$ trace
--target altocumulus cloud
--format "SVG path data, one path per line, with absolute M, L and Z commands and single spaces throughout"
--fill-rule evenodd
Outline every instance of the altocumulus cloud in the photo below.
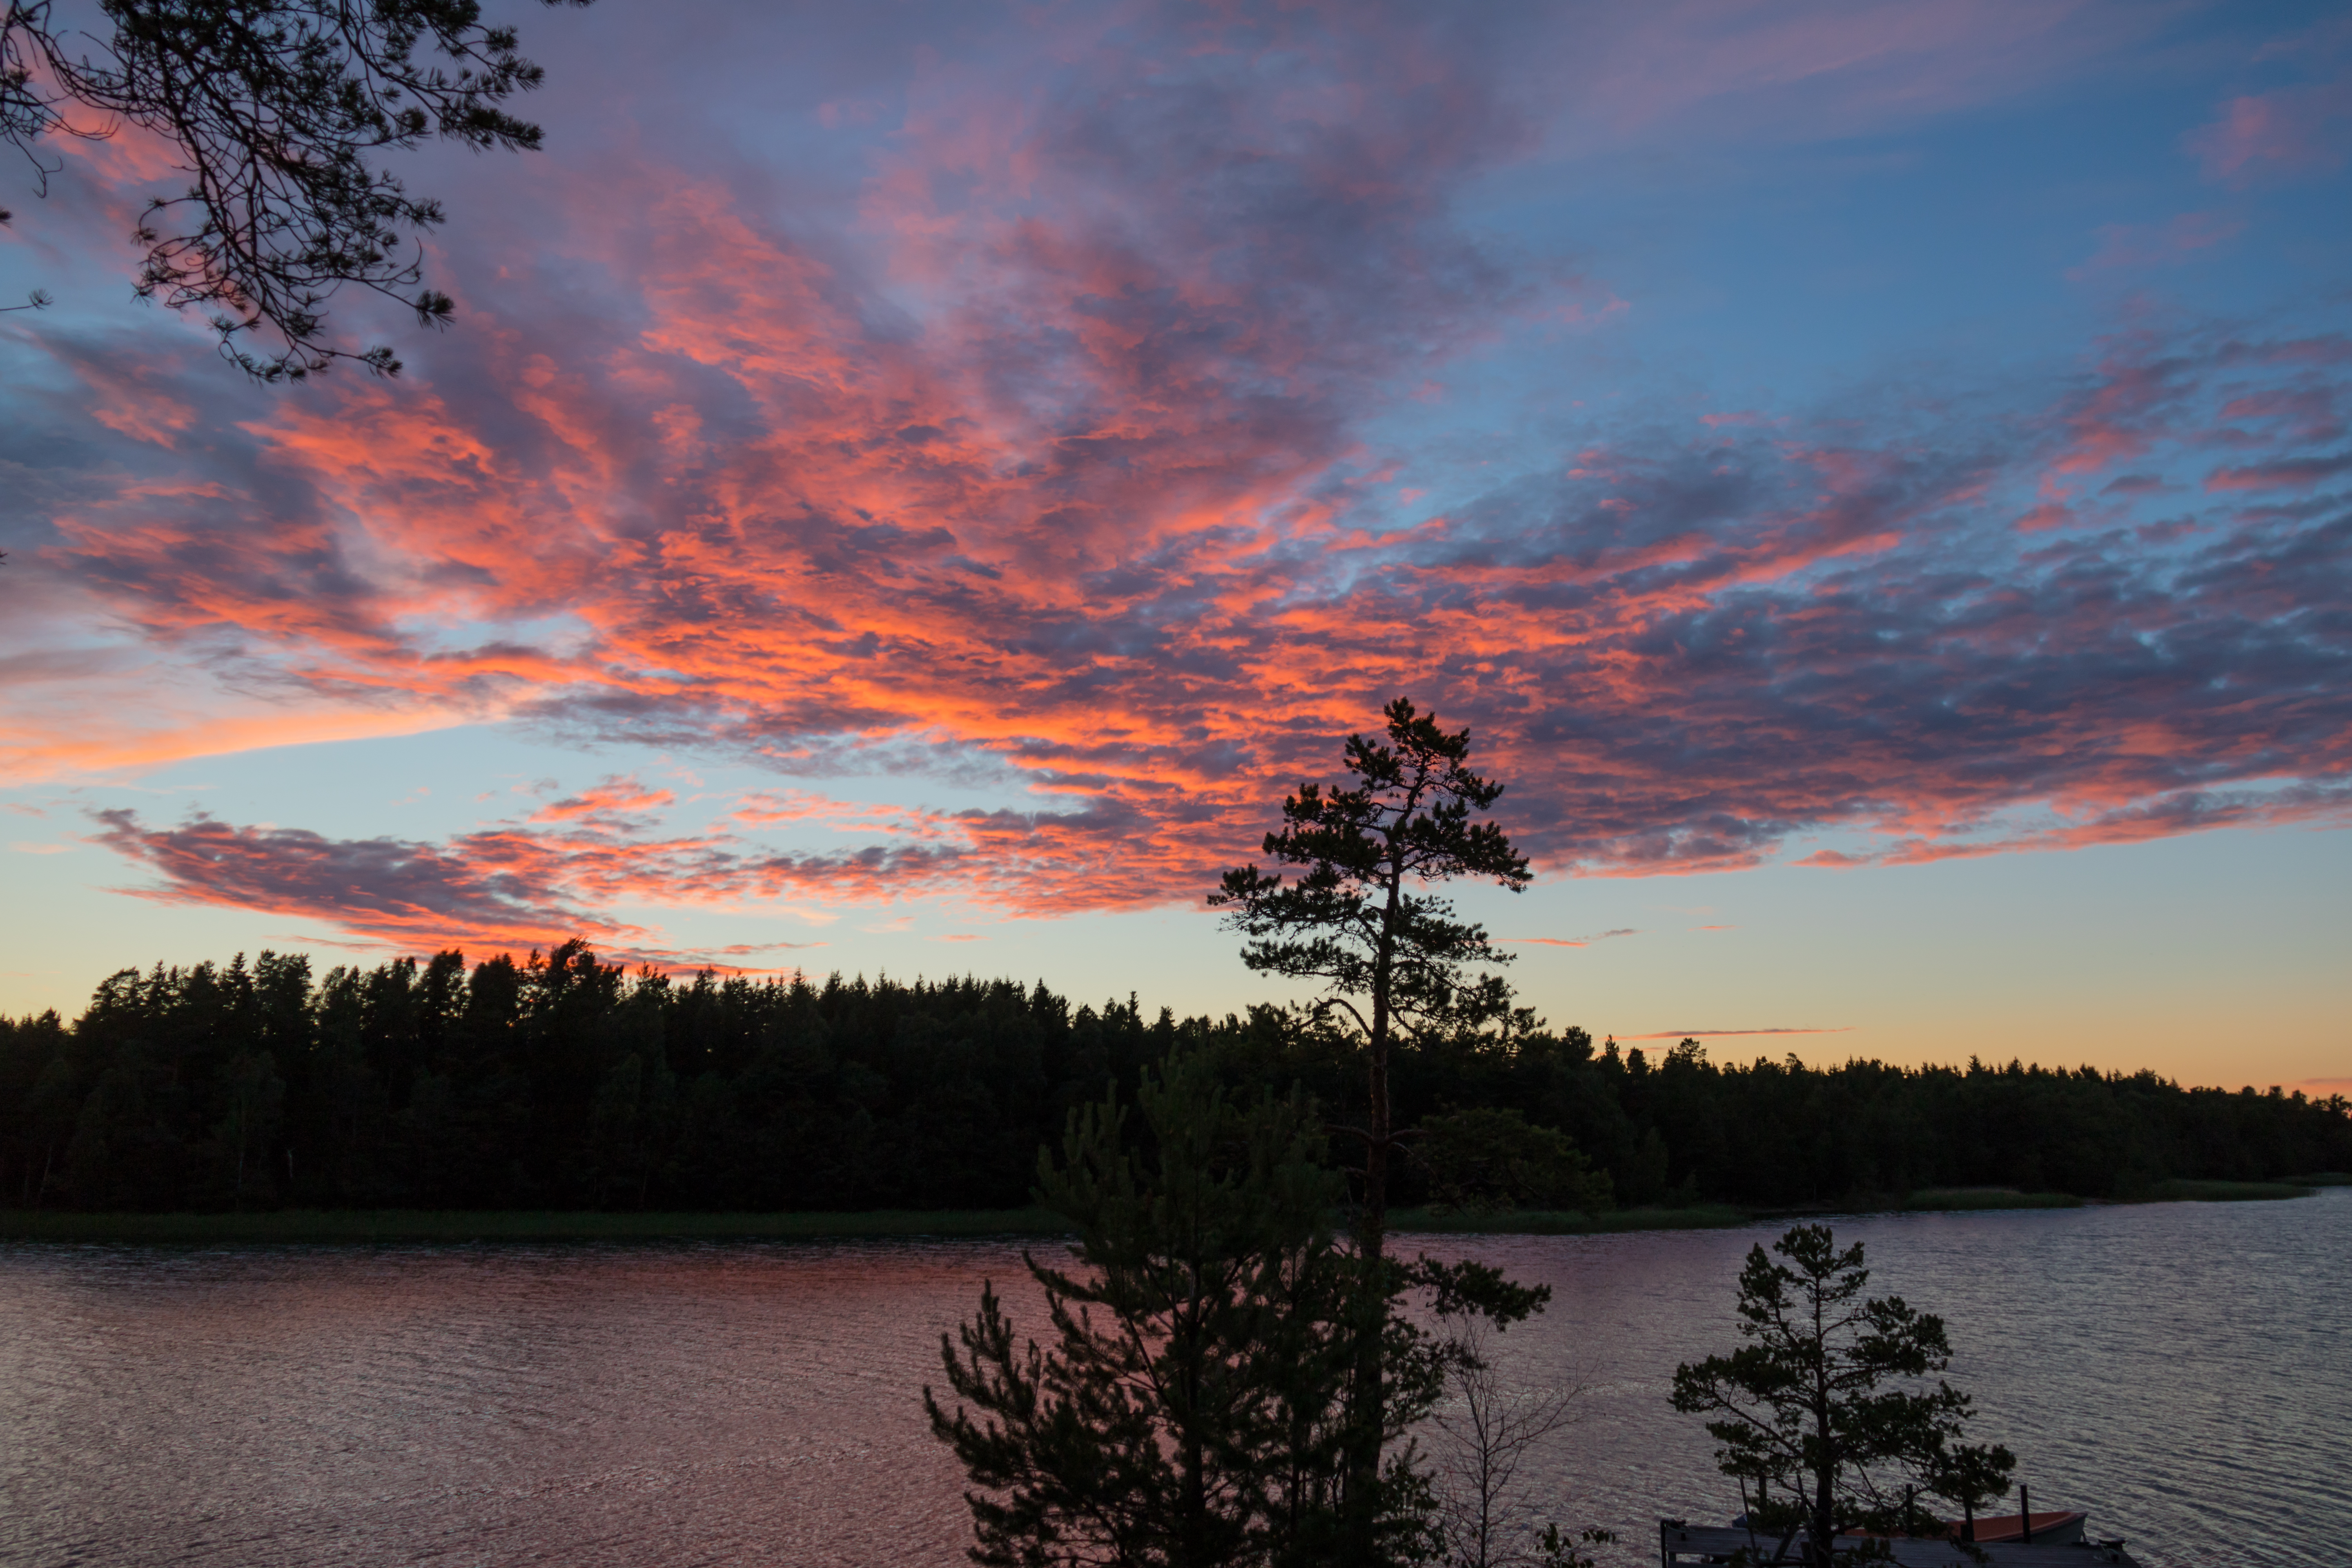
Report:
M 394 386 L 347 380 L 282 397 L 223 388 L 217 365 L 70 330 L 39 340 L 62 393 L 2 434 L 46 521 L 28 547 L 62 601 L 297 714 L 502 718 L 612 747 L 650 742 L 812 774 L 851 753 L 1016 778 L 1052 809 L 898 813 L 784 789 L 744 800 L 720 829 L 664 837 L 644 814 L 670 801 L 623 776 L 514 823 L 429 844 L 106 813 L 100 840 L 160 876 L 156 896 L 281 910 L 394 943 L 542 942 L 575 932 L 656 954 L 658 934 L 599 914 L 615 903 L 948 895 L 1034 915 L 1192 900 L 1264 830 L 1270 798 L 1328 769 L 1335 741 L 1401 690 L 1475 728 L 1516 829 L 1547 868 L 1612 875 L 1756 866 L 1822 832 L 1853 837 L 1822 866 L 2053 847 L 2352 814 L 2351 342 L 2207 323 L 2119 334 L 2026 401 L 1750 422 L 1637 417 L 1536 435 L 1470 469 L 1371 437 L 1433 373 L 1595 302 L 1573 272 L 1475 238 L 1448 194 L 1528 154 L 1543 130 L 1505 80 L 1509 31 L 1398 12 L 1145 11 L 982 63 L 930 67 L 876 99 L 889 127 L 780 216 L 756 155 L 646 141 L 499 200 L 468 200 L 452 269 L 509 281 Z M 781 853 L 757 835 L 803 819 L 866 838 L 837 852 Z

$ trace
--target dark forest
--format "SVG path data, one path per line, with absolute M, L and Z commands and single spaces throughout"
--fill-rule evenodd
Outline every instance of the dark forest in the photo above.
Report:
M 549 954 L 467 964 L 458 952 L 313 974 L 307 957 L 282 955 L 112 975 L 79 1018 L 0 1019 L 0 1205 L 122 1211 L 375 1207 L 806 1211 L 1014 1207 L 1029 1201 L 1040 1145 L 1060 1135 L 1068 1112 L 1181 1048 L 1205 1050 L 1233 1082 L 1308 1086 L 1340 1121 L 1361 1077 L 1342 1047 L 1275 1007 L 1218 1019 L 1146 1016 L 1131 1000 L 1088 1006 L 1011 981 L 772 980 L 627 973 L 572 942 Z M 1861 1059 L 1820 1070 L 1789 1060 L 1718 1065 L 1690 1040 L 1653 1056 L 1565 1028 L 1527 1027 L 1398 1054 L 1400 1122 L 1470 1108 L 1508 1108 L 1573 1140 L 1624 1205 L 1800 1205 L 1970 1184 L 2128 1199 L 2168 1179 L 2263 1180 L 2352 1167 L 2352 1106 L 2343 1098 L 2184 1088 L 2154 1075 L 1981 1063 L 1909 1069 Z M 1426 1179 L 1410 1159 L 1394 1174 L 1394 1202 L 1425 1200 Z

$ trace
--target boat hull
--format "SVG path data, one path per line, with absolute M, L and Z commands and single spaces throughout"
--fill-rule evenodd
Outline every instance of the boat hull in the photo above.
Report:
M 2031 1543 L 2037 1545 L 2068 1545 L 2080 1543 L 2084 1539 L 2087 1516 L 2084 1512 L 2071 1510 L 2036 1511 L 2031 1515 Z M 1979 1543 L 2025 1542 L 2025 1516 L 1994 1516 L 1975 1520 L 1975 1541 Z M 1961 1528 L 1956 1523 L 1949 1528 L 1956 1538 Z

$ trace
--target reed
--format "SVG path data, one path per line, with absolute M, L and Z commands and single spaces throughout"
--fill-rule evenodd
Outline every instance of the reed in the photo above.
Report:
M 328 1243 L 637 1241 L 1049 1236 L 1066 1233 L 1066 1223 L 1046 1210 L 877 1211 L 852 1213 L 682 1213 L 522 1211 L 286 1211 L 208 1214 L 124 1214 L 18 1211 L 0 1213 L 0 1240 L 48 1242 L 187 1245 Z
M 1390 1228 L 1395 1232 L 1444 1235 L 1507 1234 L 1516 1235 L 1581 1235 L 1633 1231 L 1723 1227 L 1745 1224 L 1754 1217 L 1752 1211 L 1719 1205 L 1700 1205 L 1675 1208 L 1638 1207 L 1590 1214 L 1577 1211 L 1478 1210 L 1443 1210 L 1428 1207 L 1391 1209 L 1388 1215 Z
M 131 1214 L 0 1210 L 0 1242 L 210 1246 L 223 1245 L 721 1241 L 1064 1236 L 1068 1224 L 1048 1209 L 771 1213 L 412 1210 Z M 1975 1187 L 1918 1190 L 1892 1202 L 1858 1200 L 1802 1210 L 1761 1211 L 1713 1203 L 1672 1208 L 1638 1207 L 1599 1212 L 1404 1208 L 1390 1211 L 1391 1230 L 1428 1235 L 1579 1235 L 1734 1226 L 1792 1214 L 2044 1209 L 2081 1206 L 2086 1200 L 2070 1194 Z M 2312 1195 L 2317 1186 L 2347 1184 L 2352 1177 L 2319 1175 L 2292 1183 L 2169 1180 L 2155 1184 L 2134 1202 L 2209 1202 L 2275 1200 Z
M 2011 1188 L 1991 1187 L 1961 1187 L 1917 1190 L 1906 1195 L 1896 1206 L 1906 1211 L 1960 1211 L 2067 1208 L 2082 1206 L 2085 1200 L 2074 1194 L 2048 1192 L 2029 1193 Z
M 2289 1183 L 2170 1179 L 2152 1184 L 2147 1201 L 2165 1202 L 2224 1202 L 2280 1200 L 2315 1195 L 2315 1185 Z

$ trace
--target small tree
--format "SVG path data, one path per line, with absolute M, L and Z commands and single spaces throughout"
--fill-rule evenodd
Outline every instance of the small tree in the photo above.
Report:
M 1949 1502 L 1961 1510 L 1960 1540 L 1974 1542 L 1976 1510 L 2007 1492 L 2015 1464 L 2014 1456 L 2002 1445 L 1966 1445 L 1940 1435 L 1917 1468 L 1923 1489 Z
M 953 1447 L 982 1491 L 968 1494 L 979 1539 L 973 1560 L 986 1564 L 1166 1564 L 1172 1568 L 1281 1562 L 1328 1531 L 1340 1396 L 1351 1358 L 1340 1329 L 1349 1279 L 1328 1227 L 1338 1179 L 1318 1163 L 1312 1108 L 1299 1097 L 1244 1106 L 1216 1085 L 1203 1062 L 1179 1058 L 1138 1094 L 1151 1153 L 1122 1139 L 1128 1115 L 1111 1100 L 1074 1113 L 1059 1166 L 1041 1153 L 1040 1198 L 1076 1225 L 1085 1276 L 1028 1261 L 1052 1321 L 1051 1349 L 1021 1348 L 992 1288 L 983 1289 L 980 1316 L 941 1348 L 949 1385 L 960 1403 L 950 1415 L 926 1387 L 932 1431 Z
M 1515 1287 L 1486 1265 L 1419 1260 L 1369 1275 L 1329 1223 L 1342 1187 L 1319 1158 L 1323 1130 L 1304 1095 L 1244 1102 L 1217 1085 L 1204 1059 L 1179 1057 L 1139 1089 L 1140 1130 L 1112 1100 L 1074 1112 L 1059 1164 L 1042 1155 L 1039 1199 L 1074 1223 L 1080 1272 L 1028 1263 L 1045 1294 L 1052 1332 L 1046 1345 L 1019 1340 L 992 1286 L 983 1289 L 979 1316 L 941 1344 L 953 1412 L 925 1388 L 932 1431 L 952 1447 L 972 1479 L 977 1563 L 1006 1565 L 1151 1564 L 1175 1568 L 1231 1564 L 1298 1568 L 1334 1561 L 1349 1509 L 1364 1499 L 1345 1475 L 1360 1291 L 1371 1277 L 1387 1379 L 1378 1436 L 1393 1450 L 1371 1498 L 1375 1560 L 1425 1562 L 1437 1546 L 1433 1486 L 1409 1434 L 1436 1403 L 1460 1347 L 1421 1321 L 1510 1323 L 1539 1309 L 1549 1292 Z
M 1386 1202 L 1390 1161 L 1398 1142 L 1389 1094 L 1390 1057 L 1400 1039 L 1435 1039 L 1510 1017 L 1510 992 L 1497 973 L 1470 977 L 1471 965 L 1506 963 L 1481 926 L 1457 920 L 1449 901 L 1424 889 L 1465 875 L 1489 879 L 1516 892 L 1528 885 L 1529 867 L 1496 823 L 1472 819 L 1491 806 L 1505 788 L 1468 770 L 1469 731 L 1446 732 L 1402 696 L 1385 710 L 1385 744 L 1352 734 L 1344 746 L 1344 762 L 1358 782 L 1346 789 L 1307 783 L 1283 803 L 1284 828 L 1265 837 L 1262 851 L 1276 863 L 1302 868 L 1294 881 L 1249 865 L 1229 870 L 1207 902 L 1248 938 L 1242 956 L 1251 970 L 1321 982 L 1325 991 L 1316 1011 L 1350 1029 L 1362 1052 L 1368 1073 L 1368 1125 L 1349 1131 L 1365 1149 L 1357 1251 L 1368 1279 L 1360 1300 L 1381 1300 Z M 1359 1322 L 1348 1483 L 1358 1492 L 1342 1560 L 1359 1563 L 1371 1561 L 1372 1510 L 1381 1474 L 1382 1392 L 1381 1319 L 1376 1314 Z
M 1563 1131 L 1529 1123 L 1519 1110 L 1471 1107 L 1425 1120 L 1414 1155 L 1429 1175 L 1433 1198 L 1443 1207 L 1470 1210 L 1487 1208 L 1562 1208 L 1595 1213 L 1611 1205 L 1611 1181 L 1606 1173 L 1593 1173 L 1589 1161 Z
M 1898 1297 L 1862 1298 L 1869 1277 L 1860 1243 L 1840 1251 L 1828 1226 L 1810 1224 L 1790 1228 L 1771 1248 L 1787 1262 L 1775 1262 L 1760 1245 L 1751 1249 L 1739 1278 L 1738 1310 L 1748 1343 L 1730 1354 L 1677 1367 L 1671 1401 L 1679 1412 L 1713 1415 L 1706 1429 L 1718 1441 L 1718 1468 L 1739 1483 L 1752 1524 L 1790 1537 L 1803 1530 L 1808 1562 L 1827 1567 L 1831 1542 L 1849 1529 L 1895 1530 L 1902 1510 L 1880 1473 L 1888 1468 L 1929 1475 L 1939 1455 L 1957 1454 L 1970 1401 L 1940 1380 L 1930 1392 L 1898 1385 L 1945 1370 L 1951 1356 L 1942 1320 L 1916 1312 Z M 2006 1449 L 1970 1452 L 2009 1466 Z
M 1507 1383 L 1491 1357 L 1496 1329 L 1477 1314 L 1461 1314 L 1444 1321 L 1445 1338 L 1452 1350 L 1448 1368 L 1448 1399 L 1431 1414 L 1430 1424 L 1440 1442 L 1434 1459 L 1438 1519 L 1445 1563 L 1459 1568 L 1590 1568 L 1579 1547 L 1613 1539 L 1608 1531 L 1588 1530 L 1580 1536 L 1565 1537 L 1528 1500 L 1518 1475 L 1537 1447 L 1573 1420 L 1580 1386 L 1519 1389 Z

